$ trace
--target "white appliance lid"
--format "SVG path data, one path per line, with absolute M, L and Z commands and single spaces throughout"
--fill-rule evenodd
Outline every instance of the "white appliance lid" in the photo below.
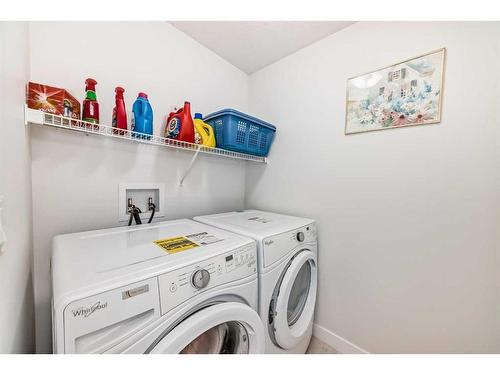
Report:
M 249 244 L 252 240 L 223 230 L 189 220 L 183 219 L 147 225 L 114 228 L 56 236 L 53 241 L 52 268 L 54 298 L 62 294 L 97 284 L 128 279 L 133 283 L 133 275 L 144 278 L 205 259 L 234 249 Z M 165 240 L 165 246 L 171 250 L 178 244 L 193 242 L 198 246 L 174 253 L 167 251 L 153 241 Z M 178 241 L 172 240 L 183 236 L 187 241 L 181 239 Z M 172 242 L 174 247 L 169 247 Z
M 194 218 L 194 220 L 208 224 L 212 224 L 218 227 L 233 231 L 240 234 L 246 235 L 258 240 L 262 240 L 267 237 L 297 229 L 310 224 L 314 223 L 314 220 L 310 219 L 291 216 L 256 210 L 247 210 L 238 212 L 230 212 L 213 215 L 199 216 Z

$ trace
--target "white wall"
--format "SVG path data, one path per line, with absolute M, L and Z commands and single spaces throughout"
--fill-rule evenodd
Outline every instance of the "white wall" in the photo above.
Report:
M 252 75 L 250 81 L 250 112 L 278 125 L 278 133 L 266 169 L 248 165 L 246 206 L 317 218 L 319 226 L 320 250 L 320 279 L 316 323 L 368 351 L 377 353 L 464 352 L 500 352 L 498 324 L 498 266 L 496 254 L 499 203 L 497 185 L 498 155 L 499 23 L 379 23 L 364 22 L 355 24 Z M 442 120 L 440 124 L 345 136 L 344 127 L 346 79 L 441 47 L 448 48 Z
M 121 182 L 164 182 L 168 188 L 167 218 L 253 207 L 318 218 L 320 230 L 320 286 L 316 323 L 371 352 L 499 352 L 500 320 L 494 314 L 500 310 L 499 238 L 493 230 L 500 227 L 498 215 L 499 157 L 497 116 L 499 80 L 497 65 L 500 55 L 498 24 L 460 23 L 357 23 L 251 76 L 249 98 L 247 76 L 166 23 L 30 23 L 31 80 L 68 88 L 81 101 L 86 77 L 97 78 L 102 123 L 109 123 L 116 84 L 125 87 L 126 104 L 129 109 L 138 91 L 148 92 L 155 112 L 155 132 L 159 132 L 172 105 L 191 99 L 193 110 L 206 113 L 226 106 L 248 111 L 278 125 L 278 134 L 267 166 L 249 164 L 248 168 L 241 162 L 202 156 L 182 188 L 177 181 L 192 155 L 178 151 L 165 150 L 46 129 L 32 128 L 33 188 L 34 275 L 38 352 L 50 352 L 50 297 L 49 266 L 51 238 L 57 234 L 117 225 L 117 185 Z M 444 46 L 448 49 L 443 120 L 441 124 L 349 136 L 343 135 L 346 78 Z M 1 327 L 0 352 L 31 350 L 29 269 L 30 225 L 20 219 L 30 217 L 29 203 L 29 153 L 26 149 L 25 127 L 18 126 L 14 137 L 0 137 L 0 192 L 8 197 L 3 220 L 17 225 L 13 238 L 18 236 L 20 248 L 0 256 L 0 282 L 14 286 L 5 304 L 0 307 L 0 322 L 10 322 Z M 12 108 L 22 104 L 28 57 L 25 26 L 2 26 L 2 53 L 15 53 L 20 59 L 12 59 L 2 72 L 2 103 L 14 97 Z M 22 123 L 22 112 L 0 112 L 2 133 L 9 122 Z M 14 214 L 9 192 L 15 185 L 15 195 L 26 198 Z M 6 91 L 4 70 L 17 80 Z M 5 42 L 17 41 L 16 48 L 5 49 Z M 1 152 L 16 147 L 20 152 Z
M 24 125 L 24 109 L 25 85 L 29 72 L 28 24 L 18 22 L 0 22 L 0 183 L 0 192 L 5 198 L 2 218 L 8 241 L 4 247 L 4 253 L 0 255 L 0 285 L 2 285 L 2 296 L 0 306 L 0 353 L 28 353 L 34 350 L 34 325 L 33 294 L 31 276 L 32 254 L 31 189 L 29 136 L 28 129 Z
M 167 185 L 167 219 L 193 216 L 197 214 L 244 208 L 245 162 L 202 155 L 181 188 L 179 178 L 192 157 L 192 153 L 156 148 L 47 129 L 32 128 L 32 158 L 34 241 L 34 277 L 36 310 L 37 352 L 51 351 L 50 296 L 50 282 L 49 263 L 52 237 L 56 234 L 118 226 L 118 184 L 122 182 L 161 182 Z M 228 107 L 247 111 L 248 76 L 165 22 L 148 23 L 30 23 L 31 51 L 31 80 L 66 88 L 81 101 L 84 95 L 84 80 L 91 76 L 98 81 L 97 92 L 101 113 L 101 122 L 110 124 L 115 86 L 124 86 L 127 109 L 131 107 L 139 91 L 148 93 L 154 112 L 155 132 L 163 131 L 164 117 L 174 105 L 181 104 L 185 99 L 191 101 L 193 111 L 205 113 Z

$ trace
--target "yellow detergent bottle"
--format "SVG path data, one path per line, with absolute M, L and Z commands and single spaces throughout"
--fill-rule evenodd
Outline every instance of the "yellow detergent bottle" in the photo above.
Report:
M 213 127 L 206 123 L 202 121 L 202 113 L 195 113 L 193 122 L 195 130 L 195 143 L 203 145 L 209 147 L 216 147 L 216 142 Z

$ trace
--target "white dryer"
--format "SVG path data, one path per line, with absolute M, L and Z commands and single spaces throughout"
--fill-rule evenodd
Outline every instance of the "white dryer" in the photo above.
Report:
M 124 227 L 57 236 L 53 241 L 52 268 L 53 298 L 53 345 L 55 353 L 263 353 L 265 347 L 264 328 L 256 310 L 258 297 L 256 243 L 251 239 L 189 220 L 177 220 L 133 227 Z
M 258 254 L 259 289 L 259 313 L 266 328 L 266 353 L 305 353 L 311 339 L 317 288 L 317 232 L 314 220 L 254 210 L 245 211 L 224 213 L 215 215 L 195 217 L 194 220 L 250 237 L 257 240 Z

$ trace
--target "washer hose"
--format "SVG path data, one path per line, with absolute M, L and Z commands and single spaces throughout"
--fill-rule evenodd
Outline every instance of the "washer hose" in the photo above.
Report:
M 149 208 L 152 212 L 150 217 L 148 221 L 148 224 L 151 223 L 155 214 L 156 208 L 155 204 L 151 202 L 149 202 Z
M 130 212 L 129 223 L 128 221 L 128 226 L 131 226 L 133 218 L 135 221 L 136 225 L 138 225 L 142 224 L 142 222 L 140 216 L 141 210 L 137 207 L 134 205 L 133 204 L 129 211 Z

